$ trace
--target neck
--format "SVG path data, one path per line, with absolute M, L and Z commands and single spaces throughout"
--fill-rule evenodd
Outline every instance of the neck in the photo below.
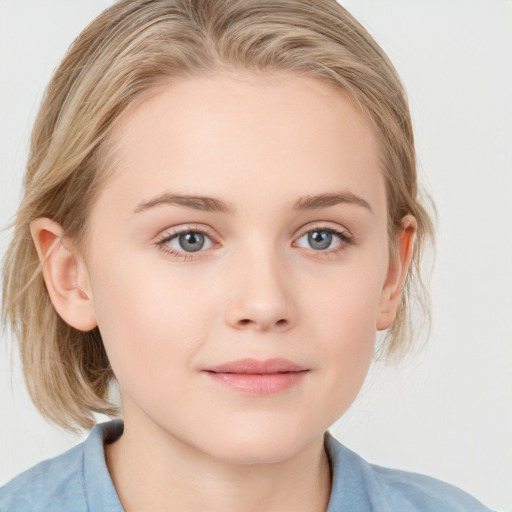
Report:
M 150 510 L 156 512 L 171 510 L 175 512 L 190 512 L 206 510 L 213 512 L 253 512 L 264 510 L 268 512 L 326 512 L 328 505 L 331 487 L 331 474 L 322 436 L 309 443 L 288 459 L 270 463 L 246 464 L 234 464 L 224 460 L 220 461 L 186 444 L 155 427 L 139 435 L 139 429 L 125 420 L 124 433 L 118 441 L 105 447 L 107 465 L 125 512 Z

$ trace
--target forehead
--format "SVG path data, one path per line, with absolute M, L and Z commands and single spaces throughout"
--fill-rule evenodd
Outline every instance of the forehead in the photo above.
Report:
M 332 85 L 318 79 L 287 73 L 256 75 L 245 72 L 185 79 L 162 86 L 151 97 L 129 109 L 116 127 L 112 137 L 115 166 L 112 177 L 103 195 L 115 192 L 116 199 L 134 207 L 142 200 L 165 191 L 220 197 L 247 207 L 260 205 L 264 197 L 266 205 L 272 198 L 290 201 L 307 193 L 311 195 L 346 189 L 385 209 L 385 202 L 376 141 L 371 125 L 344 92 Z

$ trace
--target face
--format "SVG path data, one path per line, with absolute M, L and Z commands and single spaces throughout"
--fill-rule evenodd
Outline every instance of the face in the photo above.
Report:
M 120 387 L 126 425 L 145 423 L 167 437 L 219 460 L 239 462 L 279 461 L 291 456 L 318 438 L 353 403 L 367 372 L 390 278 L 385 187 L 378 161 L 376 142 L 369 124 L 343 93 L 323 82 L 299 76 L 278 74 L 259 77 L 243 75 L 191 79 L 166 86 L 150 99 L 130 109 L 115 130 L 115 168 L 92 209 L 82 282 Z

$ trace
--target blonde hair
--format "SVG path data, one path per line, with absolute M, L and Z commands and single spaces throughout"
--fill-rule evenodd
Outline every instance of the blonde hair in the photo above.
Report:
M 24 196 L 15 219 L 13 237 L 5 259 L 3 289 L 3 317 L 18 338 L 28 390 L 35 404 L 44 415 L 66 428 L 91 427 L 94 422 L 93 411 L 115 416 L 117 409 L 109 400 L 109 387 L 113 377 L 98 329 L 83 333 L 67 325 L 57 314 L 50 301 L 41 272 L 41 266 L 29 230 L 29 223 L 37 217 L 49 217 L 61 225 L 66 235 L 80 242 L 86 235 L 88 214 L 97 192 L 108 173 L 108 136 L 128 106 L 153 93 L 156 87 L 174 79 L 240 69 L 262 73 L 276 71 L 297 72 L 326 81 L 345 91 L 372 123 L 378 140 L 387 190 L 390 240 L 395 240 L 404 216 L 412 213 L 418 225 L 412 266 L 407 278 L 397 317 L 387 333 L 384 352 L 389 355 L 404 351 L 413 340 L 409 309 L 414 295 L 424 307 L 427 303 L 420 276 L 421 253 L 426 240 L 433 237 L 432 222 L 418 198 L 415 151 L 411 121 L 406 96 L 396 71 L 382 50 L 364 28 L 334 0 L 123 0 L 107 9 L 86 28 L 72 45 L 48 86 L 33 129 L 29 158 L 24 183 Z

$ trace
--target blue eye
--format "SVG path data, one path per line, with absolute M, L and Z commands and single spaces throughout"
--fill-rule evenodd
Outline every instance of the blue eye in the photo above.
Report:
M 341 247 L 346 244 L 352 242 L 346 233 L 329 228 L 330 229 L 325 228 L 321 229 L 314 229 L 307 232 L 298 239 L 297 244 L 300 247 L 304 247 L 313 249 L 316 251 L 324 251 L 328 249 L 336 249 Z
M 202 249 L 205 243 L 205 236 L 200 233 L 189 232 L 189 233 L 178 235 L 178 242 L 181 248 L 188 252 L 195 252 Z
M 332 233 L 325 231 L 319 231 L 315 230 L 307 234 L 308 240 L 309 245 L 313 248 L 319 250 L 325 250 L 331 245 L 333 237 Z
M 211 248 L 214 245 L 211 239 L 204 231 L 188 229 L 167 236 L 158 242 L 158 245 L 166 252 L 177 255 L 184 255 Z
M 199 228 L 193 228 L 189 227 L 165 235 L 156 244 L 162 251 L 179 259 L 187 260 L 195 254 L 214 247 L 214 242 L 207 232 Z M 313 250 L 318 253 L 324 252 L 331 255 L 342 249 L 353 242 L 351 237 L 348 232 L 335 230 L 337 229 L 324 227 L 312 229 L 303 234 L 293 245 Z

